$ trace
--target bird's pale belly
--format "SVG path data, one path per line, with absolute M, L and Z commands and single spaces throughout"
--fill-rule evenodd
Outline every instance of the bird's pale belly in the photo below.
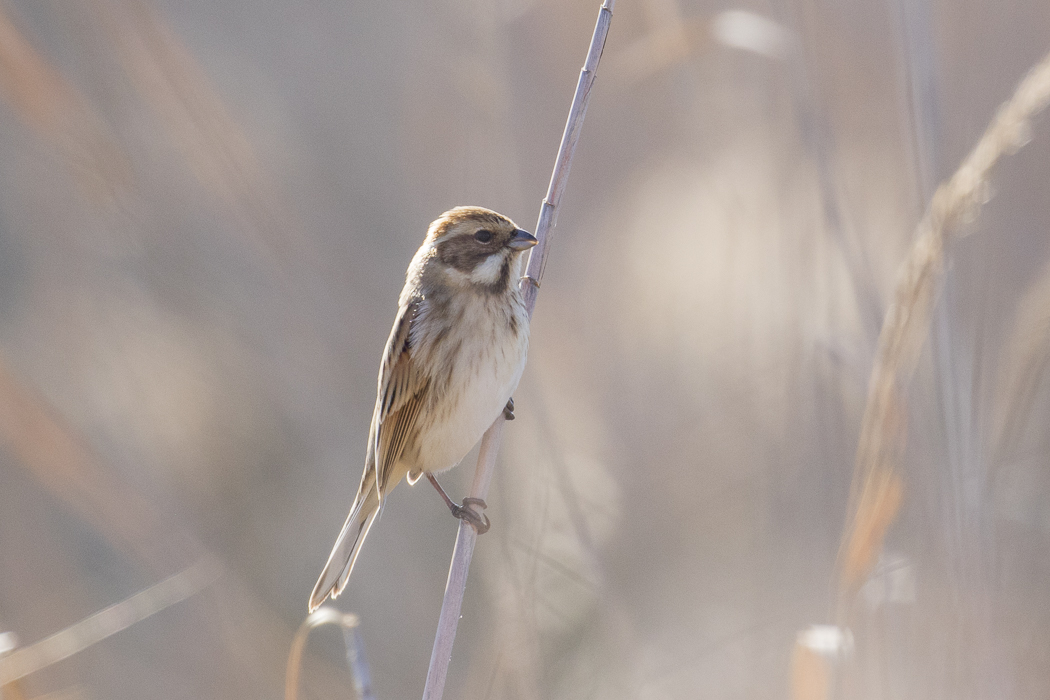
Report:
M 441 472 L 457 465 L 477 442 L 507 404 L 520 379 L 525 362 L 526 341 L 511 346 L 506 353 L 494 353 L 465 348 L 458 357 L 454 375 L 461 380 L 451 384 L 449 393 L 421 419 L 430 425 L 419 437 L 420 443 L 415 471 Z

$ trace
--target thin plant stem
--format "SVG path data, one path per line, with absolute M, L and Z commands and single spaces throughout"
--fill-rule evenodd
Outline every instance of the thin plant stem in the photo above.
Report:
M 611 22 L 615 0 L 604 0 L 600 10 L 585 63 L 581 72 L 572 102 L 547 193 L 542 203 L 535 234 L 538 240 L 530 255 L 522 285 L 527 310 L 531 319 L 549 250 L 551 234 L 556 222 L 558 207 L 567 182 L 572 160 L 580 135 L 593 83 Z M 467 576 L 477 537 L 476 531 L 466 521 L 460 521 L 423 696 L 423 700 L 441 700 L 463 601 Z M 476 470 L 470 493 L 470 497 L 484 499 L 487 494 L 500 444 L 505 417 L 501 414 L 483 436 Z
M 214 583 L 222 575 L 222 567 L 214 557 L 207 555 L 192 566 L 122 601 L 97 612 L 65 629 L 29 646 L 14 651 L 0 659 L 0 688 L 65 659 L 167 608 L 191 597 Z
M 343 630 L 348 665 L 351 671 L 357 697 L 361 700 L 375 700 L 371 685 L 371 675 L 364 653 L 362 640 L 358 631 L 359 619 L 356 615 L 343 613 L 331 607 L 322 607 L 307 616 L 296 632 L 290 649 L 285 676 L 285 700 L 297 700 L 303 651 L 310 632 L 315 628 L 326 625 L 337 625 Z

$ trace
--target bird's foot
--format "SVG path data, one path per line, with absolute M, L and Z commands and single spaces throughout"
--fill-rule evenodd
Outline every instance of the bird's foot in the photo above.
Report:
M 454 517 L 464 520 L 474 528 L 478 535 L 486 533 L 490 528 L 491 524 L 488 517 L 474 509 L 474 505 L 482 509 L 488 508 L 485 501 L 479 498 L 468 497 L 463 499 L 462 505 L 452 504 L 450 509 Z
M 474 505 L 483 510 L 487 507 L 485 501 L 479 498 L 469 497 L 463 499 L 462 505 L 457 504 L 450 498 L 431 473 L 426 472 L 427 478 L 438 492 L 454 516 L 469 523 L 479 535 L 488 531 L 491 525 L 488 517 L 473 509 Z
M 503 415 L 506 421 L 511 421 L 515 419 L 514 410 L 514 401 L 512 396 L 508 401 L 503 411 Z

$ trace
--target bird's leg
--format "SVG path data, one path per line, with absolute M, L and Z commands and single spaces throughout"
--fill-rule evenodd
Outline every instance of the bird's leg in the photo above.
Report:
M 512 396 L 508 401 L 503 411 L 503 415 L 506 421 L 511 421 L 515 419 L 514 410 L 514 401 Z
M 426 476 L 445 502 L 454 517 L 467 521 L 476 531 L 478 535 L 483 534 L 489 530 L 491 524 L 487 516 L 476 511 L 470 506 L 477 506 L 484 510 L 487 506 L 483 499 L 468 497 L 463 499 L 463 505 L 456 504 L 447 494 L 437 481 L 433 474 L 426 472 Z

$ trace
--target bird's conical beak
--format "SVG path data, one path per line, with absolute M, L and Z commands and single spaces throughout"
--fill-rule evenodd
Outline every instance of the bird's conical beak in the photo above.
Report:
M 532 247 L 538 243 L 538 239 L 527 231 L 520 229 L 516 229 L 513 236 L 507 241 L 507 246 L 512 249 L 518 251 L 522 251 Z

